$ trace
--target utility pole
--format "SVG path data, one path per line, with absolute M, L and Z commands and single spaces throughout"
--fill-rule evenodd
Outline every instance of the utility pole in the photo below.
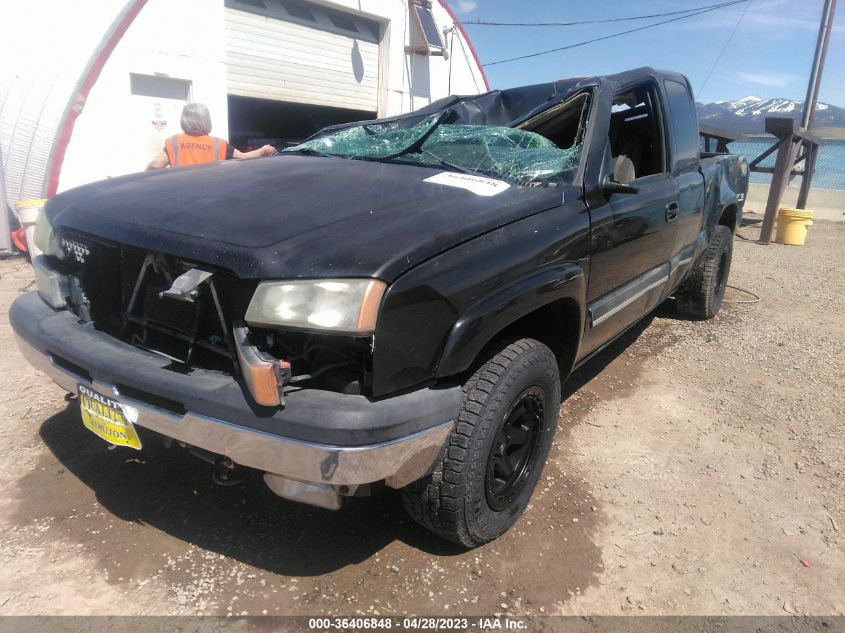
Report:
M 820 140 L 809 133 L 809 128 L 812 124 L 818 99 L 818 94 L 830 37 L 837 0 L 825 0 L 821 18 L 819 32 L 802 115 L 801 129 L 796 131 L 784 131 L 784 135 L 778 136 L 779 144 L 777 160 L 774 170 L 759 240 L 760 243 L 770 243 L 772 231 L 784 191 L 795 166 L 803 160 L 804 166 L 797 205 L 799 209 L 804 209 L 808 198 Z M 783 122 L 772 121 L 772 128 L 781 127 Z
M 802 127 L 808 130 L 812 125 L 818 99 L 818 95 L 834 18 L 836 6 L 836 0 L 825 0 L 816 48 L 802 118 Z M 796 207 L 800 209 L 805 209 L 810 189 L 818 151 L 818 146 L 811 146 L 806 148 L 807 152 L 801 186 Z
M 815 52 L 804 107 L 802 119 L 802 127 L 806 129 L 810 128 L 812 124 L 818 99 L 818 93 L 825 62 L 833 21 L 836 5 L 836 0 L 825 0 Z

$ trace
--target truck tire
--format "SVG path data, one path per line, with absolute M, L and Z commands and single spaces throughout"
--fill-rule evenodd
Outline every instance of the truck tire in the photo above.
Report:
M 501 342 L 490 349 L 484 360 L 464 385 L 464 402 L 455 426 L 429 475 L 401 490 L 403 503 L 409 515 L 419 524 L 446 539 L 468 548 L 475 547 L 495 539 L 509 529 L 525 510 L 544 465 L 554 436 L 560 405 L 560 379 L 556 358 L 548 347 L 533 338 Z
M 703 254 L 675 293 L 676 308 L 679 313 L 696 319 L 709 319 L 716 315 L 721 307 L 727 284 L 732 259 L 733 235 L 729 227 L 718 224 L 712 231 L 708 248 Z

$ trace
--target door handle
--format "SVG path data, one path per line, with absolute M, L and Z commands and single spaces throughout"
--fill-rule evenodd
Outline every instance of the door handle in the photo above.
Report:
M 674 201 L 666 204 L 666 218 L 667 222 L 673 221 L 678 218 L 679 210 L 679 206 L 678 202 Z

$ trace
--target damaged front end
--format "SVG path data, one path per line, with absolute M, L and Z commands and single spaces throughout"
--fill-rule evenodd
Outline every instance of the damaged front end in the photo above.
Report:
M 152 253 L 113 243 L 66 229 L 54 244 L 51 254 L 40 257 L 35 269 L 41 272 L 42 297 L 56 309 L 62 301 L 85 323 L 135 347 L 169 358 L 169 370 L 188 374 L 195 368 L 214 370 L 237 379 L 259 407 L 284 407 L 286 393 L 294 389 L 317 389 L 352 394 L 366 394 L 371 382 L 372 327 L 361 329 L 356 319 L 351 331 L 334 332 L 330 327 L 330 306 L 317 316 L 318 323 L 309 331 L 296 322 L 289 325 L 282 319 L 303 305 L 276 305 L 266 292 L 256 292 L 268 282 L 240 279 L 229 271 L 159 253 Z M 265 296 L 263 311 L 251 307 L 260 296 Z M 250 310 L 258 315 L 258 322 L 248 322 Z M 377 309 L 380 292 L 369 301 Z

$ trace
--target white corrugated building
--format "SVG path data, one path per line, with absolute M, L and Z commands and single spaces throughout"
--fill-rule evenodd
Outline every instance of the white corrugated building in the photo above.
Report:
M 488 90 L 486 78 L 469 40 L 444 0 L 82 0 L 72 3 L 50 0 L 46 3 L 4 2 L 0 24 L 0 51 L 4 60 L 0 76 L 0 158 L 7 202 L 44 197 L 87 182 L 139 171 L 162 149 L 165 137 L 179 132 L 179 114 L 186 101 L 205 102 L 212 112 L 213 134 L 227 139 L 241 149 L 268 141 L 280 146 L 301 139 L 328 124 L 393 115 L 418 108 L 449 94 L 474 94 Z

